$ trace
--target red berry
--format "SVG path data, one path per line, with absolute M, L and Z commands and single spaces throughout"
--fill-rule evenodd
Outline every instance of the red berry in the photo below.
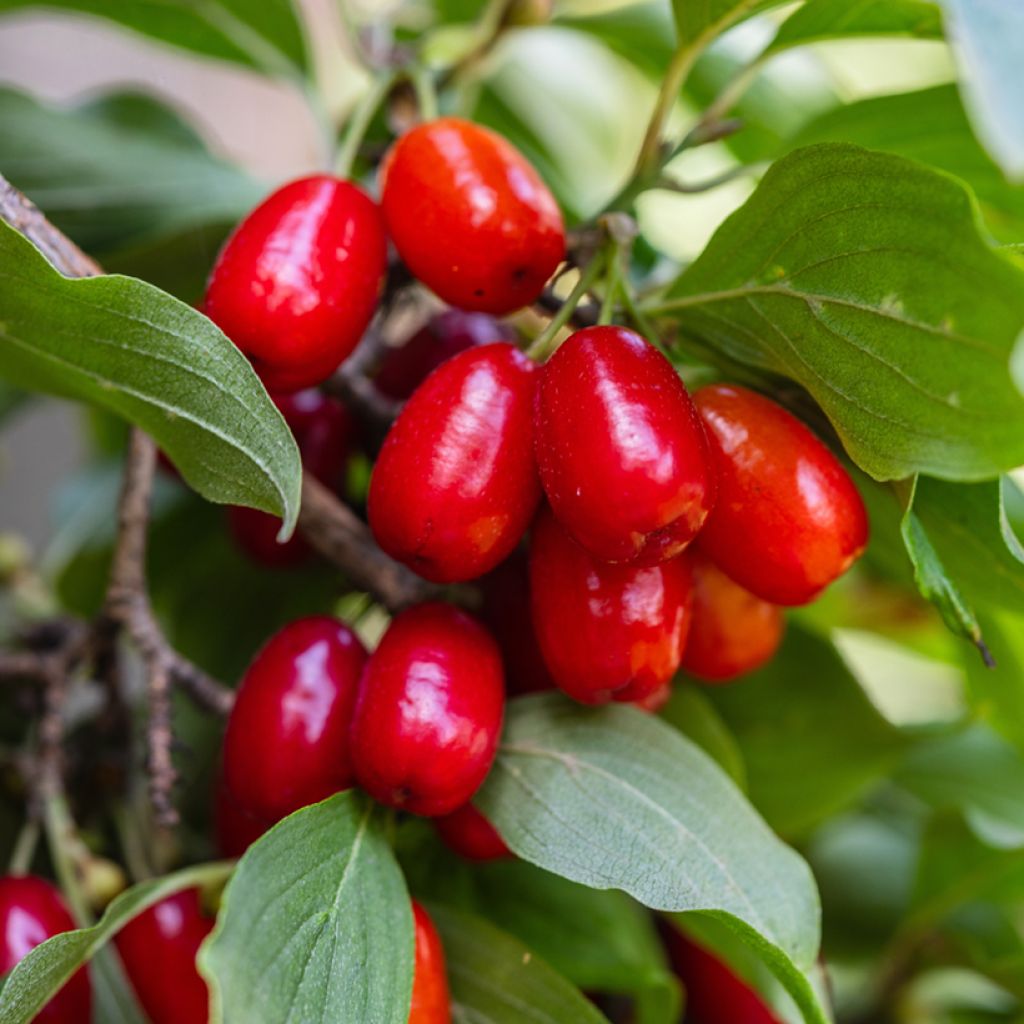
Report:
M 865 507 L 848 473 L 828 448 L 799 420 L 772 401 L 739 386 L 715 385 L 701 389 L 694 398 L 707 429 L 719 486 L 719 500 L 700 538 L 700 544 L 717 566 L 740 585 L 768 602 L 788 606 L 805 604 L 850 567 L 867 545 L 868 523 Z
M 465 859 L 482 862 L 510 857 L 511 852 L 487 817 L 469 803 L 449 814 L 435 819 L 435 825 L 440 836 L 447 846 Z
M 212 270 L 203 305 L 206 313 L 251 361 L 270 391 L 295 391 L 321 382 L 343 361 L 359 341 L 374 313 L 386 265 L 386 241 L 381 213 L 373 201 L 354 184 L 325 174 L 292 181 L 271 194 L 241 222 L 224 246 Z
M 224 779 L 240 810 L 271 824 L 301 807 L 323 799 L 353 784 L 348 732 L 359 680 L 367 655 L 358 638 L 345 624 L 325 616 L 296 620 L 276 633 L 257 654 L 241 682 L 228 722 L 224 742 Z
M 400 255 L 413 274 L 450 305 L 503 315 L 534 302 L 565 255 L 564 222 L 554 197 L 526 159 L 503 137 L 478 125 L 451 117 L 424 123 L 404 135 L 389 152 L 382 165 L 382 205 L 388 231 Z
M 5 876 L 0 879 L 0 976 L 5 975 L 33 949 L 52 936 L 75 929 L 76 925 L 55 886 L 46 880 L 35 876 Z M 87 968 L 83 967 L 72 976 L 59 991 L 34 1018 L 35 1024 L 90 1024 L 93 1018 L 91 985 Z
M 442 363 L 466 349 L 496 342 L 515 343 L 516 335 L 513 329 L 487 314 L 456 309 L 448 309 L 431 318 L 423 327 L 401 346 L 390 349 L 382 362 L 374 379 L 377 389 L 396 400 L 407 400 L 429 373 Z
M 728 577 L 697 549 L 689 557 L 694 579 L 693 619 L 681 666 L 688 672 L 706 681 L 723 682 L 752 671 L 767 662 L 778 648 L 784 627 L 784 619 L 780 608 L 755 596 Z
M 468 801 L 486 778 L 496 753 L 504 709 L 504 683 L 499 651 L 493 639 L 475 619 L 454 607 L 440 603 L 424 603 L 395 617 L 369 661 L 361 681 L 352 727 L 351 757 L 359 783 L 380 802 L 426 816 L 446 815 Z
M 672 693 L 672 681 L 669 680 L 645 696 L 631 703 L 640 710 L 656 715 L 670 700 Z
M 704 432 L 689 395 L 671 363 L 639 335 L 624 328 L 609 326 L 583 329 L 570 337 L 545 364 L 536 392 L 535 440 L 539 473 L 553 512 L 580 544 L 604 561 L 655 564 L 681 552 L 701 528 L 713 504 L 714 486 Z
M 691 579 L 688 563 L 680 557 L 651 567 L 611 565 L 598 560 L 577 544 L 545 507 L 534 525 L 530 555 L 530 568 L 533 620 L 542 653 L 558 686 L 577 701 L 593 704 L 644 700 L 668 682 L 678 669 L 690 623 Z
M 419 903 L 412 901 L 415 931 L 415 948 L 414 975 L 409 1024 L 450 1024 L 451 1017 L 449 989 L 447 979 L 444 952 L 440 937 L 426 910 Z
M 523 549 L 517 549 L 508 559 L 481 580 L 483 602 L 480 613 L 482 619 L 496 640 L 502 653 L 508 692 L 514 694 L 538 692 L 554 689 L 556 685 L 543 658 L 534 629 L 531 608 L 528 559 Z
M 343 485 L 346 464 L 353 444 L 356 426 L 344 404 L 312 388 L 292 394 L 271 395 L 296 439 L 305 471 L 332 490 L 339 491 Z M 254 562 L 273 567 L 286 567 L 301 564 L 311 556 L 311 548 L 298 532 L 283 544 L 276 542 L 282 521 L 277 517 L 249 507 L 229 506 L 228 518 L 232 535 L 240 547 Z
M 500 343 L 467 350 L 437 368 L 412 396 L 391 429 L 382 448 L 371 479 L 368 500 L 368 520 L 382 549 L 436 583 L 469 580 L 489 571 L 510 554 L 528 526 L 541 494 L 532 452 L 531 412 L 537 367 L 512 345 Z
M 220 856 L 227 858 L 237 858 L 242 856 L 251 844 L 272 826 L 273 822 L 260 819 L 249 814 L 240 808 L 221 777 L 217 784 L 215 792 L 214 815 L 214 826 L 217 850 Z
M 686 993 L 686 1024 L 779 1024 L 779 1020 L 758 995 L 723 962 L 715 955 L 669 926 L 665 926 L 663 931 L 673 969 L 683 983 Z
M 200 946 L 213 927 L 214 919 L 203 914 L 198 888 L 177 893 L 162 900 L 128 922 L 115 937 L 117 949 L 136 994 L 151 1024 L 204 1024 L 208 1019 L 209 991 L 196 966 L 196 957 Z

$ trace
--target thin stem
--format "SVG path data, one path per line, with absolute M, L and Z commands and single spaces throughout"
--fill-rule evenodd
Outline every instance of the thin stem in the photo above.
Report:
M 114 823 L 120 840 L 121 850 L 133 882 L 137 883 L 153 877 L 154 872 L 148 852 L 131 810 L 122 802 L 114 809 Z
M 395 82 L 395 74 L 387 73 L 375 78 L 364 96 L 354 109 L 348 123 L 343 140 L 335 161 L 335 173 L 340 177 L 346 178 L 350 176 L 361 145 L 377 111 L 386 98 Z
M 773 54 L 762 51 L 759 55 L 739 69 L 735 75 L 729 80 L 718 95 L 706 109 L 699 124 L 706 126 L 723 120 L 742 98 L 766 62 Z
M 605 290 L 598 317 L 598 324 L 604 326 L 611 324 L 614 318 L 615 302 L 620 289 L 622 252 L 617 246 L 615 251 L 611 254 L 607 262 L 607 268 Z
M 79 842 L 76 829 L 63 794 L 50 794 L 44 802 L 43 812 L 51 857 L 60 887 L 79 927 L 85 927 L 93 923 L 93 916 L 82 887 L 76 862 L 71 852 L 72 848 Z
M 9 864 L 9 874 L 13 876 L 21 876 L 29 874 L 40 836 L 41 829 L 37 819 L 31 818 L 23 826 L 16 841 Z
M 739 178 L 756 175 L 767 168 L 768 161 L 751 164 L 738 165 L 703 181 L 691 184 L 678 181 L 664 174 L 657 179 L 654 188 L 682 194 L 698 194 L 712 190 Z
M 420 120 L 426 122 L 438 118 L 439 109 L 437 91 L 433 75 L 430 69 L 417 65 L 409 69 L 408 75 L 416 96 L 419 116 Z
M 626 275 L 622 275 L 620 279 L 620 291 L 628 319 L 647 341 L 664 354 L 668 355 L 654 326 L 641 309 L 636 301 L 631 284 Z
M 562 328 L 569 322 L 577 306 L 590 289 L 604 268 L 608 258 L 608 249 L 602 249 L 581 273 L 578 281 L 569 296 L 552 318 L 544 330 L 534 341 L 527 350 L 527 355 L 538 361 L 543 361 L 552 353 L 554 342 Z

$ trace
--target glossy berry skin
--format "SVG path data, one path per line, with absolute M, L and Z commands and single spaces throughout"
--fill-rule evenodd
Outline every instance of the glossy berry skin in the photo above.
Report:
M 690 623 L 692 581 L 688 564 L 682 557 L 650 567 L 612 565 L 598 560 L 576 543 L 545 507 L 534 525 L 530 553 L 531 594 L 534 626 L 546 663 L 559 688 L 581 703 L 600 704 L 612 700 L 628 702 L 644 700 L 663 687 L 678 670 Z
M 221 777 L 216 786 L 213 813 L 216 845 L 219 855 L 225 858 L 239 858 L 244 854 L 250 845 L 272 826 L 273 822 L 255 817 L 241 809 Z
M 673 969 L 684 985 L 686 996 L 686 1024 L 780 1024 L 779 1020 L 754 990 L 741 979 L 722 961 L 708 950 L 669 926 L 664 926 L 663 931 Z
M 425 380 L 405 406 L 385 440 L 373 472 L 368 497 L 368 521 L 381 548 L 425 578 L 437 582 L 466 581 L 486 573 L 508 556 L 527 528 L 541 495 L 532 450 L 532 405 L 537 366 L 511 345 L 500 343 L 467 350 L 441 365 Z
M 534 302 L 565 255 L 564 221 L 554 197 L 526 159 L 506 139 L 482 126 L 448 116 L 417 126 L 397 141 L 382 164 L 382 205 L 389 235 L 410 271 L 447 303 L 460 308 L 502 315 Z
M 402 401 L 408 399 L 419 385 L 437 366 L 461 352 L 474 347 L 496 342 L 513 343 L 516 339 L 515 331 L 509 326 L 484 313 L 451 308 L 435 315 L 402 345 L 389 350 L 382 361 L 374 380 L 377 389 L 389 397 Z
M 9 876 L 0 877 L 0 976 L 4 976 L 34 948 L 52 936 L 77 928 L 57 888 L 45 879 L 35 876 Z M 33 1019 L 36 1024 L 91 1024 L 93 1019 L 91 984 L 87 968 L 82 968 L 73 975 L 60 990 Z
M 435 819 L 435 826 L 444 843 L 453 851 L 468 860 L 483 862 L 511 857 L 511 851 L 486 816 L 469 803 L 449 814 Z
M 189 889 L 167 897 L 128 922 L 115 937 L 117 949 L 132 985 L 151 1024 L 206 1024 L 208 1017 L 209 991 L 196 966 L 196 957 L 200 946 L 214 926 L 214 919 L 202 913 L 199 889 Z
M 534 628 L 531 609 L 528 559 L 524 550 L 518 547 L 509 558 L 480 581 L 483 602 L 480 611 L 481 618 L 499 645 L 504 663 L 507 691 L 512 694 L 522 694 L 555 689 L 555 684 L 542 655 Z
M 316 175 L 289 182 L 270 195 L 243 220 L 227 241 L 212 270 L 204 301 L 204 311 L 250 360 L 270 391 L 293 392 L 322 382 L 347 356 L 362 336 L 374 312 L 386 267 L 386 239 L 380 211 L 372 200 L 354 184 L 328 175 Z
M 440 937 L 426 910 L 418 903 L 413 901 L 415 948 L 414 973 L 409 1024 L 450 1024 L 451 1018 L 450 999 L 444 952 Z
M 357 427 L 350 414 L 342 403 L 314 388 L 294 393 L 271 395 L 296 439 L 304 470 L 333 491 L 339 491 L 343 485 L 346 465 L 354 443 Z M 279 518 L 259 510 L 241 506 L 229 506 L 228 519 L 232 535 L 240 548 L 254 561 L 270 567 L 287 567 L 299 565 L 308 560 L 312 553 L 304 538 L 297 532 L 284 544 L 276 542 L 281 523 Z
M 538 467 L 543 486 L 555 515 L 582 546 L 604 561 L 655 564 L 682 552 L 705 522 L 714 500 L 714 484 L 704 432 L 689 395 L 670 362 L 636 333 L 622 327 L 602 326 L 577 331 L 553 355 L 543 369 L 536 397 L 535 432 Z
M 742 387 L 715 384 L 696 392 L 695 401 L 707 428 L 719 485 L 718 503 L 700 537 L 700 546 L 728 576 L 760 598 L 786 607 L 806 604 L 849 568 L 866 547 L 869 526 L 865 508 L 853 482 L 837 458 L 803 423 L 772 401 Z
M 240 811 L 271 824 L 294 811 L 351 786 L 353 778 L 348 739 L 348 732 L 360 677 L 367 657 L 359 638 L 343 623 L 328 617 L 309 617 L 290 623 L 275 634 L 258 653 L 243 678 L 228 720 L 224 743 L 224 780 Z
M 498 645 L 474 618 L 449 605 L 433 602 L 411 607 L 394 618 L 369 661 L 361 681 L 351 734 L 351 759 L 360 785 L 380 802 L 429 817 L 445 815 L 468 802 L 485 779 L 496 753 L 504 712 L 504 681 Z
M 772 658 L 779 646 L 784 628 L 784 618 L 780 607 L 755 596 L 728 577 L 702 552 L 695 550 L 688 554 L 694 579 L 693 619 L 682 663 L 685 671 L 707 682 L 726 682 L 758 668 Z

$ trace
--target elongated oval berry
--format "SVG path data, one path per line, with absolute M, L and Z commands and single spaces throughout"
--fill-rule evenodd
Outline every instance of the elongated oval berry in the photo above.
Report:
M 482 862 L 511 857 L 511 852 L 488 818 L 469 802 L 449 814 L 435 819 L 434 823 L 438 833 L 447 846 L 465 859 Z
M 449 987 L 447 979 L 445 956 L 440 937 L 426 910 L 418 902 L 412 901 L 415 939 L 414 972 L 409 1024 L 450 1024 L 451 1016 Z
M 348 733 L 358 685 L 367 655 L 357 636 L 343 623 L 328 617 L 310 617 L 295 621 L 278 631 L 257 654 L 242 680 L 228 720 L 224 743 L 224 780 L 239 809 L 254 817 L 272 823 L 302 807 L 353 785 Z
M 479 125 L 449 116 L 418 126 L 399 139 L 382 163 L 382 206 L 389 233 L 401 257 L 414 275 L 452 306 L 498 314 L 508 313 L 534 302 L 565 255 L 565 234 L 562 216 L 554 197 L 528 161 L 503 137 Z
M 196 958 L 200 946 L 213 927 L 215 920 L 202 912 L 199 889 L 190 889 L 166 897 L 128 922 L 115 937 L 117 949 L 134 990 L 151 1024 L 204 1024 L 208 1019 L 209 991 L 196 966 Z
M 683 670 L 708 682 L 725 682 L 756 669 L 768 661 L 778 648 L 785 627 L 781 608 L 750 593 L 721 571 L 707 556 L 698 549 L 688 553 L 694 580 L 693 618 L 682 662 Z
M 686 547 L 704 523 L 715 497 L 705 433 L 684 385 L 668 360 L 636 333 L 622 327 L 604 326 L 579 330 L 559 348 L 544 367 L 537 389 L 534 433 L 539 473 L 553 512 L 578 542 L 603 561 L 654 564 L 676 555 Z
M 375 386 L 387 396 L 399 400 L 407 400 L 419 385 L 437 366 L 466 349 L 497 342 L 513 343 L 516 339 L 515 330 L 488 314 L 451 308 L 436 314 L 402 345 L 388 350 L 374 378 Z
M 474 618 L 449 605 L 431 601 L 404 611 L 392 621 L 363 672 L 352 726 L 351 743 L 352 761 L 359 784 L 380 802 L 426 816 L 444 815 L 467 803 L 485 779 L 496 753 L 504 710 L 504 684 L 499 650 L 485 629 Z
M 350 182 L 327 175 L 316 175 L 289 182 L 270 195 L 243 220 L 227 241 L 212 269 L 205 296 L 204 311 L 250 360 L 270 391 L 294 391 L 320 383 L 342 362 L 360 340 L 375 310 L 386 265 L 386 243 L 383 221 L 378 207 L 363 191 Z
M 53 936 L 77 928 L 59 892 L 48 880 L 35 876 L 5 876 L 0 879 L 0 976 L 5 975 L 34 948 Z M 36 1024 L 90 1024 L 93 1018 L 91 985 L 87 967 L 76 972 L 33 1019 Z
M 368 498 L 368 518 L 375 537 L 385 551 L 426 578 L 436 582 L 465 581 L 484 574 L 508 556 L 528 526 L 541 494 L 532 452 L 532 405 L 537 366 L 511 345 L 500 343 L 468 350 L 439 366 L 415 392 L 390 430 L 373 471 Z
M 343 485 L 346 465 L 352 448 L 357 428 L 349 412 L 342 403 L 317 389 L 311 388 L 296 393 L 270 395 L 293 433 L 298 446 L 304 470 L 333 491 L 339 491 Z M 228 506 L 228 519 L 232 535 L 238 545 L 253 561 L 272 567 L 287 567 L 303 564 L 312 553 L 304 538 L 297 532 L 284 544 L 276 542 L 281 523 L 280 518 L 250 507 Z
M 837 458 L 802 422 L 774 402 L 747 389 L 732 385 L 711 385 L 696 392 L 695 401 L 706 426 L 719 485 L 719 500 L 700 538 L 700 546 L 729 577 L 760 598 L 779 605 L 792 606 L 808 603 L 851 566 L 867 545 L 869 527 L 865 508 L 855 485 Z
M 213 811 L 214 836 L 217 850 L 220 856 L 227 858 L 240 858 L 251 845 L 275 823 L 258 818 L 242 810 L 228 789 L 221 775 L 216 784 Z
M 531 595 L 534 626 L 546 662 L 558 687 L 578 701 L 594 705 L 612 700 L 628 702 L 645 700 L 667 683 L 678 669 L 690 623 L 691 577 L 686 560 L 678 558 L 650 567 L 612 565 L 599 561 L 575 542 L 545 507 L 534 525 L 530 554 Z

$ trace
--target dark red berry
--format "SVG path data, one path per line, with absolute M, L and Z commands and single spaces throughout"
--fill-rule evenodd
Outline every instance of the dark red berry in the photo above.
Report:
M 487 817 L 470 803 L 449 814 L 435 819 L 435 825 L 440 836 L 447 846 L 462 857 L 469 860 L 482 862 L 511 857 L 511 852 Z
M 534 626 L 546 663 L 560 689 L 578 701 L 595 705 L 612 700 L 630 702 L 648 698 L 670 680 L 678 668 L 689 627 L 692 583 L 689 568 L 682 557 L 648 567 L 607 564 L 596 559 L 570 537 L 547 508 L 543 509 L 534 526 L 530 554 L 531 591 Z
M 368 520 L 382 549 L 436 583 L 468 580 L 488 572 L 510 554 L 528 526 L 541 495 L 532 452 L 532 405 L 537 366 L 510 344 L 498 343 L 465 351 L 438 367 L 413 394 L 389 432 L 373 472 L 368 497 Z
M 325 174 L 292 181 L 271 194 L 240 223 L 223 248 L 210 275 L 203 310 L 250 360 L 271 391 L 295 391 L 321 382 L 347 357 L 362 336 L 376 307 L 386 265 L 386 241 L 381 213 L 375 203 L 354 184 Z
M 33 949 L 52 936 L 75 929 L 76 925 L 55 886 L 46 880 L 35 876 L 5 876 L 0 879 L 0 976 L 5 975 Z M 93 1018 L 91 985 L 87 967 L 83 967 L 75 973 L 35 1017 L 36 1024 L 90 1024 Z
M 693 619 L 681 666 L 691 674 L 709 682 L 724 682 L 754 670 L 769 660 L 779 647 L 784 627 L 784 619 L 780 608 L 755 596 L 728 577 L 699 549 L 688 554 L 694 578 Z
M 702 526 L 713 504 L 714 484 L 704 432 L 689 395 L 671 363 L 639 335 L 624 328 L 611 326 L 582 329 L 570 337 L 545 364 L 537 389 L 535 427 L 537 462 L 543 486 L 555 514 L 578 542 L 604 561 L 655 564 L 681 552 Z
M 214 827 L 217 850 L 220 856 L 227 858 L 237 858 L 242 856 L 251 844 L 272 826 L 273 822 L 255 817 L 241 810 L 221 777 L 216 785 L 214 808 Z
M 413 900 L 415 947 L 414 974 L 409 1024 L 450 1024 L 451 1018 L 450 999 L 444 952 L 440 937 L 431 919 L 424 908 Z
M 499 651 L 493 639 L 474 618 L 448 604 L 428 603 L 407 610 L 394 619 L 369 660 L 361 682 L 352 727 L 351 757 L 359 784 L 381 802 L 429 817 L 448 814 L 469 800 L 485 779 L 496 753 L 504 709 L 504 683 Z
M 213 927 L 215 920 L 202 912 L 199 889 L 189 889 L 165 898 L 129 921 L 115 937 L 117 949 L 132 985 L 151 1024 L 204 1024 L 208 1019 L 209 991 L 196 966 L 196 957 L 200 946 Z
M 333 491 L 340 491 L 344 483 L 345 468 L 354 442 L 356 426 L 349 412 L 340 402 L 316 389 L 311 388 L 292 394 L 276 394 L 271 396 L 295 437 L 300 453 L 304 470 Z M 279 518 L 255 509 L 239 506 L 230 506 L 228 516 L 232 535 L 242 550 L 257 563 L 273 567 L 286 567 L 303 564 L 313 552 L 298 532 L 283 544 L 276 542 L 281 523 Z
M 837 458 L 802 422 L 772 401 L 740 386 L 712 385 L 698 391 L 694 398 L 707 429 L 719 487 L 719 500 L 700 538 L 700 545 L 720 569 L 740 585 L 766 601 L 786 606 L 806 604 L 849 568 L 867 545 L 868 521 L 864 505 L 852 480 Z
M 431 318 L 427 323 L 401 346 L 390 349 L 383 360 L 374 379 L 377 389 L 395 400 L 407 400 L 419 385 L 437 366 L 466 349 L 496 342 L 514 343 L 516 339 L 515 330 L 487 314 L 456 309 L 447 309 Z
M 239 809 L 269 824 L 304 806 L 353 785 L 348 733 L 359 680 L 367 655 L 357 636 L 344 624 L 329 617 L 311 617 L 295 621 L 277 632 L 256 656 L 244 676 L 228 720 L 224 744 L 224 780 Z
M 382 164 L 382 205 L 389 233 L 400 255 L 413 274 L 446 302 L 457 307 L 502 315 L 534 302 L 566 253 L 564 223 L 555 199 L 528 161 L 505 139 L 484 127 L 451 116 L 419 125 L 397 141 Z

